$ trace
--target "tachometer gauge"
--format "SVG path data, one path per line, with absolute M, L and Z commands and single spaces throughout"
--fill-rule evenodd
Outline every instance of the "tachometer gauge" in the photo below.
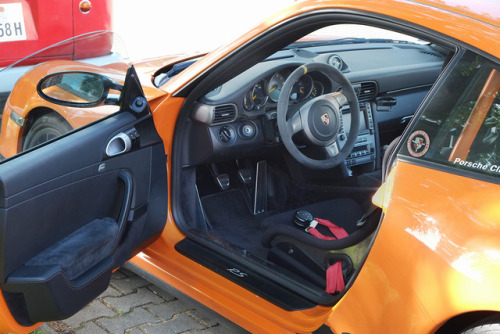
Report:
M 313 84 L 313 88 L 311 94 L 312 98 L 323 95 L 324 91 L 324 85 L 320 82 L 318 81 L 314 81 Z
M 281 72 L 276 72 L 271 78 L 268 84 L 267 89 L 267 93 L 269 97 L 272 101 L 277 102 L 282 89 L 286 78 L 289 74 L 289 72 L 287 71 L 279 71 Z
M 268 99 L 268 96 L 265 88 L 267 83 L 263 80 L 254 85 L 253 89 L 252 90 L 252 99 L 254 104 L 254 108 L 260 108 L 260 107 L 264 106 Z
M 290 96 L 290 100 L 293 101 L 301 101 L 305 99 L 310 96 L 311 93 L 313 88 L 313 80 L 308 74 L 301 76 L 297 82 L 294 85 L 291 92 Z
M 244 97 L 243 105 L 245 110 L 250 111 L 254 108 L 253 91 L 253 87 L 251 90 L 247 91 Z
M 332 66 L 340 71 L 342 69 L 344 64 L 342 59 L 337 55 L 333 55 L 328 59 L 328 63 Z

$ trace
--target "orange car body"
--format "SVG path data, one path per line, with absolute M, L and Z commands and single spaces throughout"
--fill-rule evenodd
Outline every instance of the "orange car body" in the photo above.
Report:
M 311 332 L 326 323 L 335 333 L 361 333 L 382 331 L 390 333 L 433 333 L 451 319 L 475 313 L 488 314 L 500 312 L 500 290 L 497 285 L 500 274 L 500 244 L 497 237 L 500 227 L 500 205 L 498 199 L 500 185 L 418 166 L 397 160 L 386 182 L 379 191 L 385 214 L 372 247 L 364 265 L 350 290 L 333 308 L 323 306 L 301 311 L 288 312 L 178 253 L 173 246 L 185 237 L 176 225 L 170 204 L 167 224 L 160 238 L 134 258 L 132 262 L 155 277 L 212 309 L 251 332 Z M 319 11 L 354 11 L 380 17 L 385 16 L 412 23 L 458 40 L 493 57 L 500 57 L 500 5 L 493 1 L 482 2 L 481 8 L 471 8 L 470 1 L 339 0 L 335 1 L 309 1 L 301 2 L 277 14 L 234 42 L 207 55 L 157 90 L 151 83 L 152 68 L 159 61 L 136 64 L 152 110 L 156 127 L 163 140 L 167 156 L 171 156 L 175 123 L 185 99 L 171 96 L 183 87 L 203 75 L 228 55 L 274 26 L 283 24 L 295 17 Z M 22 130 L 19 126 L 10 124 L 9 112 L 13 110 L 23 117 L 31 110 L 48 104 L 37 96 L 35 87 L 27 88 L 29 79 L 22 90 L 31 99 L 17 99 L 15 90 L 6 106 L 0 140 L 0 153 L 6 157 L 16 154 L 21 146 Z M 76 128 L 103 117 L 99 109 L 76 116 L 66 116 L 70 107 L 52 106 Z M 6 304 L 0 297 L 0 330 L 10 332 L 27 332 L 34 329 L 19 326 L 9 314 Z M 61 70 L 87 70 L 99 72 L 119 81 L 125 72 L 84 65 L 77 67 L 61 62 Z M 41 65 L 31 75 L 38 77 L 55 71 L 54 66 L 46 69 Z M 171 158 L 167 166 L 169 181 L 171 176 Z
M 40 78 L 55 73 L 66 71 L 93 71 L 104 75 L 119 83 L 123 84 L 124 77 L 128 66 L 124 63 L 114 63 L 107 66 L 103 67 L 63 60 L 56 60 L 36 66 L 26 75 L 21 78 L 12 91 L 5 105 L 2 121 L 2 128 L 0 134 L 0 154 L 5 158 L 10 157 L 22 151 L 23 138 L 25 126 L 21 127 L 12 120 L 11 113 L 14 112 L 20 117 L 27 121 L 31 117 L 35 117 L 39 111 L 48 108 L 56 112 L 60 115 L 70 124 L 72 128 L 79 128 L 87 124 L 91 123 L 117 111 L 117 106 L 102 105 L 91 109 L 83 109 L 61 106 L 47 101 L 41 98 L 37 92 L 37 87 L 33 83 L 33 78 Z M 143 88 L 149 99 L 152 100 L 166 94 L 152 85 L 149 80 L 144 80 L 145 84 Z
M 398 162 L 393 171 L 393 186 L 388 199 L 387 212 L 365 264 L 352 288 L 334 308 L 321 307 L 289 314 L 232 283 L 203 268 L 203 281 L 190 275 L 199 264 L 189 261 L 181 268 L 182 255 L 175 254 L 173 246 L 184 237 L 170 221 L 162 238 L 132 261 L 166 282 L 253 332 L 277 332 L 285 329 L 291 332 L 310 332 L 326 322 L 335 333 L 361 333 L 383 330 L 392 333 L 432 333 L 454 317 L 477 311 L 499 312 L 500 308 L 500 292 L 497 281 L 500 276 L 500 245 L 495 237 L 500 227 L 500 206 L 496 194 L 500 189 L 498 185 Z M 163 89 L 172 94 L 223 57 L 233 49 L 243 44 L 271 26 L 282 23 L 296 16 L 319 10 L 352 9 L 389 16 L 414 23 L 452 37 L 494 56 L 500 57 L 499 35 L 500 5 L 492 1 L 474 10 L 469 2 L 445 1 L 374 1 L 326 1 L 304 2 L 278 14 L 230 45 L 215 51 L 188 69 L 185 74 L 174 79 Z M 160 106 L 154 112 L 155 122 L 167 148 L 172 141 L 174 118 L 161 112 L 164 108 Z M 170 110 L 179 110 L 183 100 L 168 100 L 163 105 Z M 480 13 L 490 13 L 486 17 Z

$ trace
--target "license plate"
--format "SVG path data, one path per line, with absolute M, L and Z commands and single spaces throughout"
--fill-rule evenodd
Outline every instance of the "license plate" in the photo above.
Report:
M 26 32 L 23 13 L 22 7 L 22 3 L 9 3 L 7 4 L 0 4 L 0 42 L 13 41 L 26 40 Z

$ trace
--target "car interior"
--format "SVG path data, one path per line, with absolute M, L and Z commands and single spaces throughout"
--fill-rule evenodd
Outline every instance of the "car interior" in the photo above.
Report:
M 256 50 L 238 58 L 240 72 L 228 70 L 197 90 L 191 91 L 176 126 L 173 150 L 173 206 L 175 221 L 187 237 L 175 246 L 179 252 L 287 310 L 299 310 L 321 305 L 334 305 L 342 296 L 352 283 L 368 252 L 382 213 L 371 204 L 371 198 L 381 184 L 391 142 L 401 135 L 453 53 L 450 47 L 362 24 L 340 24 L 326 27 L 326 22 L 310 21 L 290 25 L 288 34 L 276 30 L 251 47 Z M 159 86 L 169 80 L 167 68 L 154 79 Z M 331 222 L 345 232 L 322 225 L 323 219 Z M 313 217 L 319 222 L 318 226 L 310 225 Z M 312 227 L 321 234 L 313 236 Z M 330 269 L 336 265 L 335 275 Z

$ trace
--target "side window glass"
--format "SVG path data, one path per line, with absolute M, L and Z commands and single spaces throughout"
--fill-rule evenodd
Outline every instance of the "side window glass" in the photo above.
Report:
M 22 152 L 33 148 L 79 128 L 115 113 L 119 110 L 118 99 L 128 65 L 128 60 L 121 41 L 114 33 L 101 31 L 87 34 L 70 39 L 41 50 L 4 68 L 0 68 L 0 115 L 1 119 L 0 138 L 0 162 Z
M 419 119 L 411 130 L 400 153 L 407 156 L 447 165 L 459 169 L 500 177 L 500 144 L 498 139 L 500 135 L 500 69 L 498 65 L 472 52 L 467 52 L 451 72 L 437 91 Z

